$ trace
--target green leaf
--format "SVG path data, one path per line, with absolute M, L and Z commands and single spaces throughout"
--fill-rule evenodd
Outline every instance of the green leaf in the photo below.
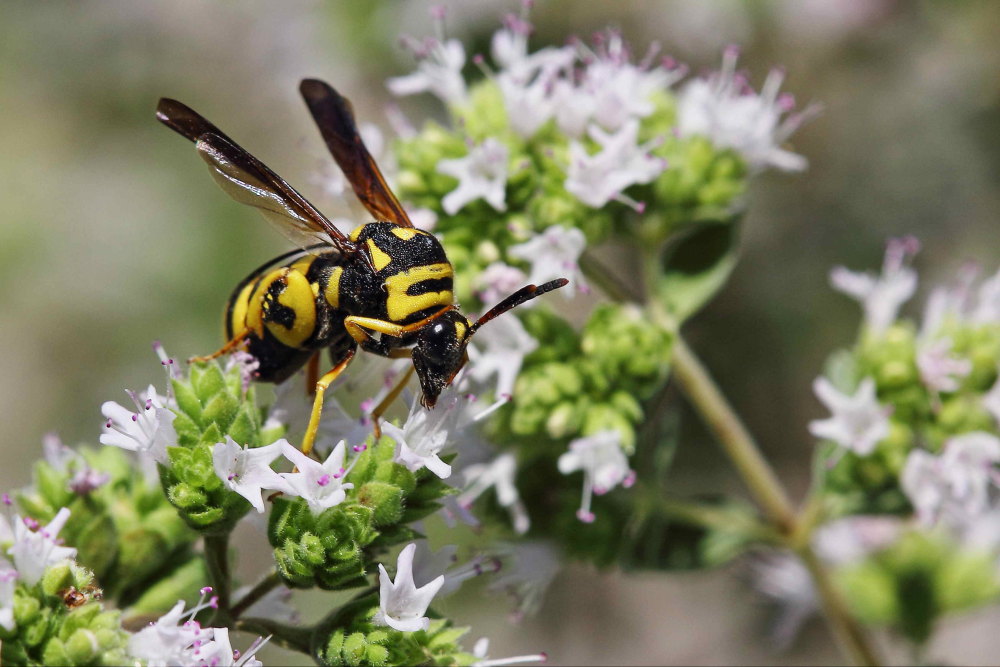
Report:
M 657 286 L 659 297 L 679 323 L 689 318 L 708 302 L 722 287 L 733 269 L 737 260 L 739 221 L 735 218 L 728 221 L 700 223 L 686 236 L 674 244 L 667 252 L 662 263 L 662 273 Z

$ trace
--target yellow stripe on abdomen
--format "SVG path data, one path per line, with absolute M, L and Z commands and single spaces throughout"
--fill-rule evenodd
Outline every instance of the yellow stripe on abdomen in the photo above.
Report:
M 453 269 L 448 262 L 415 267 L 386 278 L 387 298 L 386 307 L 389 320 L 399 322 L 419 311 L 436 306 L 448 306 L 453 304 L 454 297 L 451 289 L 414 295 L 407 293 L 411 287 L 423 281 L 449 278 L 453 276 Z

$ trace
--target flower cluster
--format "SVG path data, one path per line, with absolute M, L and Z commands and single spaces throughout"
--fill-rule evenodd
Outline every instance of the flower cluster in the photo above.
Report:
M 984 511 L 1000 441 L 1000 413 L 996 409 L 996 396 L 1000 394 L 1000 312 L 996 306 L 1000 273 L 976 284 L 971 268 L 966 270 L 958 285 L 932 289 L 919 324 L 899 317 L 900 307 L 916 292 L 917 276 L 909 261 L 920 247 L 913 238 L 890 240 L 881 274 L 855 273 L 839 266 L 830 275 L 834 287 L 863 303 L 864 317 L 859 339 L 853 350 L 840 352 L 831 357 L 827 377 L 816 380 L 815 391 L 833 416 L 810 424 L 813 434 L 839 447 L 826 464 L 831 467 L 826 478 L 829 489 L 854 494 L 849 506 L 861 511 L 900 511 L 911 505 L 928 524 L 960 505 L 964 516 Z

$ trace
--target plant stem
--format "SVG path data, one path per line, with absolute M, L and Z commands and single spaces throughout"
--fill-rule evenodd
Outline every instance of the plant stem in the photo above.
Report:
M 748 431 L 715 384 L 704 367 L 678 334 L 674 342 L 674 371 L 683 391 L 701 415 L 734 464 L 754 498 L 777 528 L 789 539 L 789 546 L 794 546 L 812 576 L 831 630 L 856 664 L 870 666 L 880 664 L 870 640 L 862 627 L 850 613 L 843 598 L 830 579 L 829 574 L 809 544 L 808 535 L 799 535 L 797 518 L 791 502 L 773 470 L 763 457 Z
M 204 536 L 204 550 L 209 578 L 213 591 L 218 598 L 218 607 L 212 621 L 213 625 L 222 626 L 228 626 L 231 620 L 230 613 L 231 575 L 229 565 L 228 552 L 229 532 L 217 535 L 211 534 Z
M 749 433 L 713 381 L 704 367 L 678 333 L 673 344 L 673 356 L 674 372 L 682 390 L 701 415 L 737 469 L 755 499 L 772 522 L 785 534 L 791 534 L 795 524 L 795 512 L 792 504 L 773 470 L 761 454 Z
M 724 511 L 703 503 L 665 496 L 658 489 L 639 483 L 636 490 L 645 504 L 645 511 L 655 512 L 681 523 L 721 531 L 739 533 L 760 541 L 774 543 L 782 543 L 781 537 L 770 526 L 759 521 L 753 516 L 740 517 L 729 511 Z
M 280 585 L 281 581 L 276 571 L 271 569 L 271 572 L 263 578 L 237 602 L 231 607 L 230 612 L 232 619 L 236 620 L 248 609 L 275 588 Z
M 298 651 L 307 654 L 311 654 L 311 641 L 314 629 L 310 627 L 300 627 L 287 625 L 270 619 L 253 617 L 249 617 L 235 621 L 234 629 L 264 636 L 272 636 L 275 643 L 285 648 Z
M 828 572 L 810 545 L 807 544 L 800 548 L 797 552 L 810 573 L 817 590 L 827 620 L 831 630 L 857 665 L 876 666 L 880 664 L 869 636 L 850 612 L 840 590 L 835 587 Z

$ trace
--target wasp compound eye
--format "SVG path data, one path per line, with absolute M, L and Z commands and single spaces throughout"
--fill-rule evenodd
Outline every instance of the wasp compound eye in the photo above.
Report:
M 439 395 L 450 383 L 464 362 L 469 323 L 465 317 L 456 311 L 452 311 L 441 316 L 421 331 L 412 354 L 414 368 L 418 376 L 423 394 L 423 404 L 428 407 L 433 407 Z

